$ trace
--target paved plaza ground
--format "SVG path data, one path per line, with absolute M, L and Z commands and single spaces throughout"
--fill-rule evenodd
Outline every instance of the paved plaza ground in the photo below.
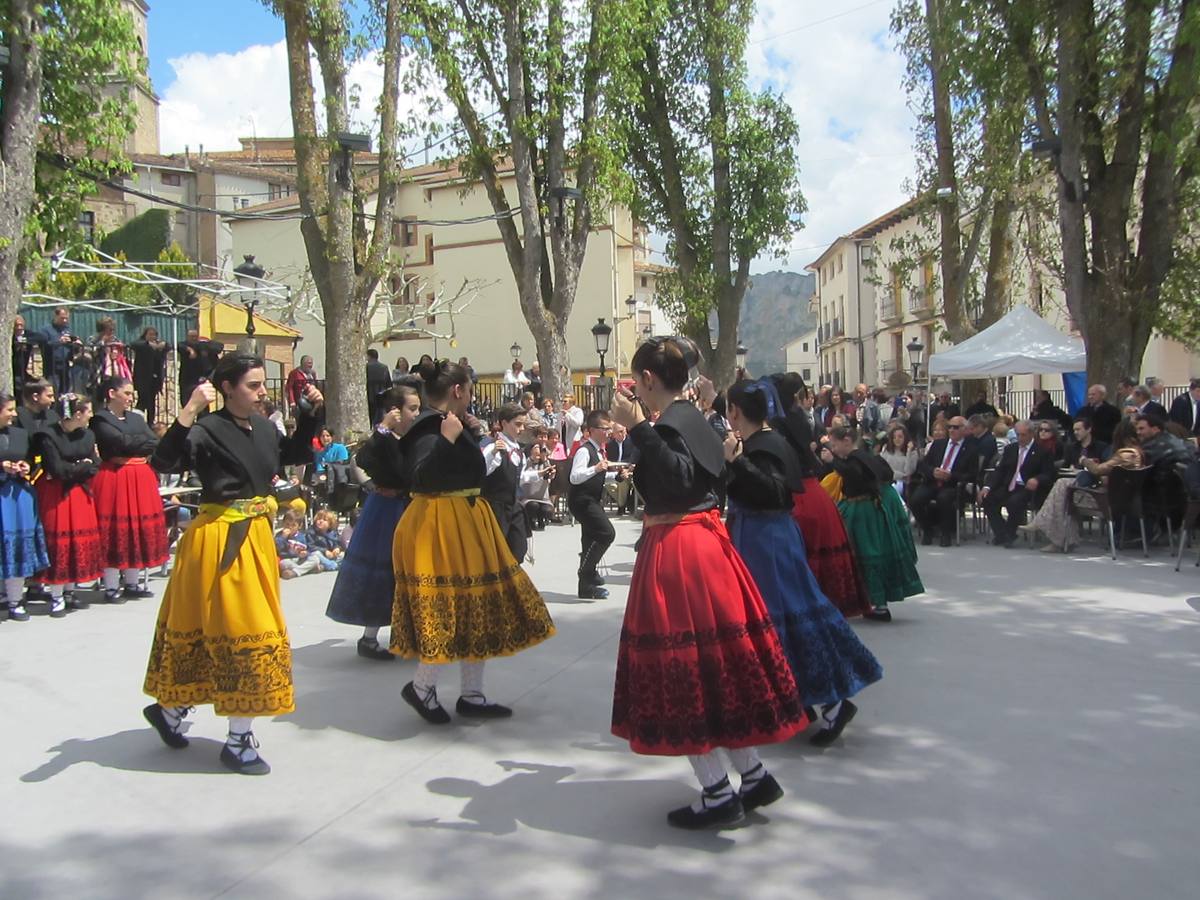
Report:
M 186 751 L 167 750 L 141 719 L 140 687 L 157 604 L 153 599 L 74 613 L 65 619 L 0 624 L 0 898 L 20 898 L 716 898 L 1194 898 L 1200 888 L 1200 569 L 1175 573 L 1163 549 L 1148 562 L 1131 551 L 1114 562 L 1094 548 L 1066 557 L 981 545 L 923 549 L 920 567 L 929 593 L 898 606 L 892 625 L 855 625 L 886 668 L 884 681 L 861 694 L 859 716 L 836 746 L 821 752 L 801 738 L 763 753 L 788 795 L 735 832 L 683 833 L 666 827 L 665 812 L 692 799 L 695 790 L 686 760 L 634 756 L 608 729 L 616 648 L 638 524 L 622 519 L 610 554 L 612 599 L 590 603 L 573 597 L 578 531 L 558 526 L 538 536 L 532 575 L 549 603 L 560 633 L 538 648 L 488 665 L 488 696 L 516 707 L 510 721 L 428 727 L 398 698 L 413 663 L 370 663 L 354 655 L 355 630 L 329 622 L 323 614 L 333 575 L 311 576 L 282 585 L 295 656 L 297 713 L 256 725 L 272 774 L 259 780 L 230 774 L 217 763 L 225 722 L 199 710 Z M 457 697 L 457 672 L 446 672 L 442 700 Z

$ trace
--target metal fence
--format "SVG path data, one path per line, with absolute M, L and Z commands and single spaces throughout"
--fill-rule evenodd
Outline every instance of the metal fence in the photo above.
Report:
M 1002 408 L 1008 413 L 1020 419 L 1027 418 L 1030 414 L 1035 404 L 1034 398 L 1035 390 L 1016 390 L 1002 394 L 997 406 Z M 1165 386 L 1162 397 L 1159 402 L 1169 410 L 1173 400 L 1188 390 L 1188 385 L 1178 385 L 1174 386 Z M 1061 409 L 1067 410 L 1064 389 L 1048 389 L 1052 402 Z M 1110 393 L 1109 402 L 1115 402 Z
M 506 402 L 518 402 L 527 389 L 519 386 L 496 381 L 481 380 L 476 382 L 474 392 L 476 409 L 475 414 L 481 418 L 486 418 Z M 588 385 L 574 385 L 571 390 L 576 404 L 585 410 L 600 409 L 608 409 L 611 402 L 611 386 L 590 384 Z M 544 396 L 539 386 L 534 392 L 536 402 L 539 406 Z M 555 398 L 557 405 L 561 398 Z

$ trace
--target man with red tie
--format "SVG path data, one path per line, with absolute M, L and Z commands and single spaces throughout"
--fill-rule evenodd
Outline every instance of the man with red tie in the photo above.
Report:
M 1025 523 L 1027 510 L 1039 496 L 1044 497 L 1051 487 L 1055 472 L 1053 456 L 1033 443 L 1033 428 L 1027 420 L 1015 424 L 1017 442 L 1006 447 L 995 470 L 980 494 L 986 515 L 993 531 L 995 544 L 1011 548 L 1015 543 L 1018 527 Z M 1007 521 L 1002 514 L 1002 510 L 1008 510 Z
M 976 470 L 975 445 L 966 429 L 966 420 L 961 416 L 953 416 L 947 424 L 949 437 L 933 441 L 918 466 L 918 473 L 922 479 L 909 498 L 910 508 L 922 529 L 924 546 L 932 544 L 936 529 L 941 547 L 949 547 L 953 541 L 959 486 L 973 477 Z

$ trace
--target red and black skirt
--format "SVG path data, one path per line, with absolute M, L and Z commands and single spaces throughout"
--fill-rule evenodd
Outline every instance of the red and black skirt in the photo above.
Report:
M 38 580 L 50 584 L 68 584 L 93 581 L 101 576 L 103 565 L 99 526 L 92 496 L 84 484 L 64 485 L 63 481 L 43 476 L 36 481 L 35 487 L 48 549 L 49 567 L 37 576 Z
M 633 752 L 651 755 L 704 754 L 718 747 L 737 748 L 780 742 L 793 736 L 807 725 L 800 692 L 760 594 L 715 510 L 687 515 L 678 523 L 651 525 L 644 530 L 633 574 L 619 648 L 614 694 L 612 733 L 629 741 Z
M 873 609 L 865 582 L 859 570 L 843 519 L 833 501 L 816 478 L 806 478 L 804 482 L 805 492 L 793 494 L 793 517 L 799 526 L 804 540 L 808 564 L 822 591 L 848 619 L 870 613 Z
M 168 559 L 168 539 L 163 503 L 158 491 L 158 482 L 153 470 L 143 459 L 133 459 L 123 464 L 106 461 L 102 464 L 92 486 L 103 551 L 103 565 L 111 569 L 148 568 L 160 566 Z

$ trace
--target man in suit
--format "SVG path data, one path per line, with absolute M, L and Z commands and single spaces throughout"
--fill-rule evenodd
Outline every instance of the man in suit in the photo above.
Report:
M 1189 390 L 1175 399 L 1170 407 L 1169 420 L 1177 423 L 1186 428 L 1195 437 L 1200 438 L 1200 378 L 1195 378 L 1190 381 Z
M 367 350 L 366 379 L 366 385 L 368 405 L 371 424 L 376 425 L 381 421 L 384 411 L 379 408 L 379 399 L 381 394 L 392 387 L 391 372 L 387 366 L 380 361 L 378 351 L 372 348 Z
M 932 442 L 917 469 L 922 481 L 914 490 L 909 501 L 910 508 L 922 529 L 924 545 L 932 545 L 935 529 L 942 547 L 951 546 L 954 534 L 959 486 L 973 478 L 977 466 L 974 446 L 966 432 L 966 420 L 958 415 L 948 421 L 949 437 Z
M 1092 422 L 1093 439 L 1111 445 L 1113 436 L 1113 431 L 1122 418 L 1121 410 L 1106 401 L 1107 393 L 1106 387 L 1101 384 L 1096 384 L 1089 387 L 1087 393 L 1087 401 L 1088 405 L 1079 411 L 1079 418 L 1086 417 Z
M 1054 478 L 1054 458 L 1034 443 L 1034 433 L 1030 421 L 1021 421 L 1015 424 L 1017 442 L 1006 447 L 997 466 L 981 493 L 985 512 L 994 534 L 994 543 L 1006 547 L 1012 547 L 1016 540 L 1017 528 L 1025 523 L 1026 512 L 1039 496 L 1045 497 Z M 1008 520 L 1003 517 L 1002 510 L 1008 510 Z
M 996 457 L 999 448 L 992 430 L 992 425 L 996 418 L 981 414 L 970 415 L 967 421 L 970 440 L 973 445 L 973 452 L 977 460 L 982 462 L 984 467 L 991 466 Z
M 629 436 L 626 428 L 619 424 L 613 424 L 611 436 L 605 447 L 605 455 L 610 466 L 616 469 L 616 479 L 606 485 L 606 489 L 611 491 L 616 503 L 618 515 L 633 515 L 636 502 L 632 484 L 632 469 L 624 468 L 622 464 L 632 466 L 637 462 L 639 450 Z
M 1149 387 L 1140 384 L 1133 390 L 1132 403 L 1133 414 L 1138 416 L 1145 415 L 1156 415 L 1165 420 L 1167 416 L 1167 411 L 1161 404 L 1154 400 Z

